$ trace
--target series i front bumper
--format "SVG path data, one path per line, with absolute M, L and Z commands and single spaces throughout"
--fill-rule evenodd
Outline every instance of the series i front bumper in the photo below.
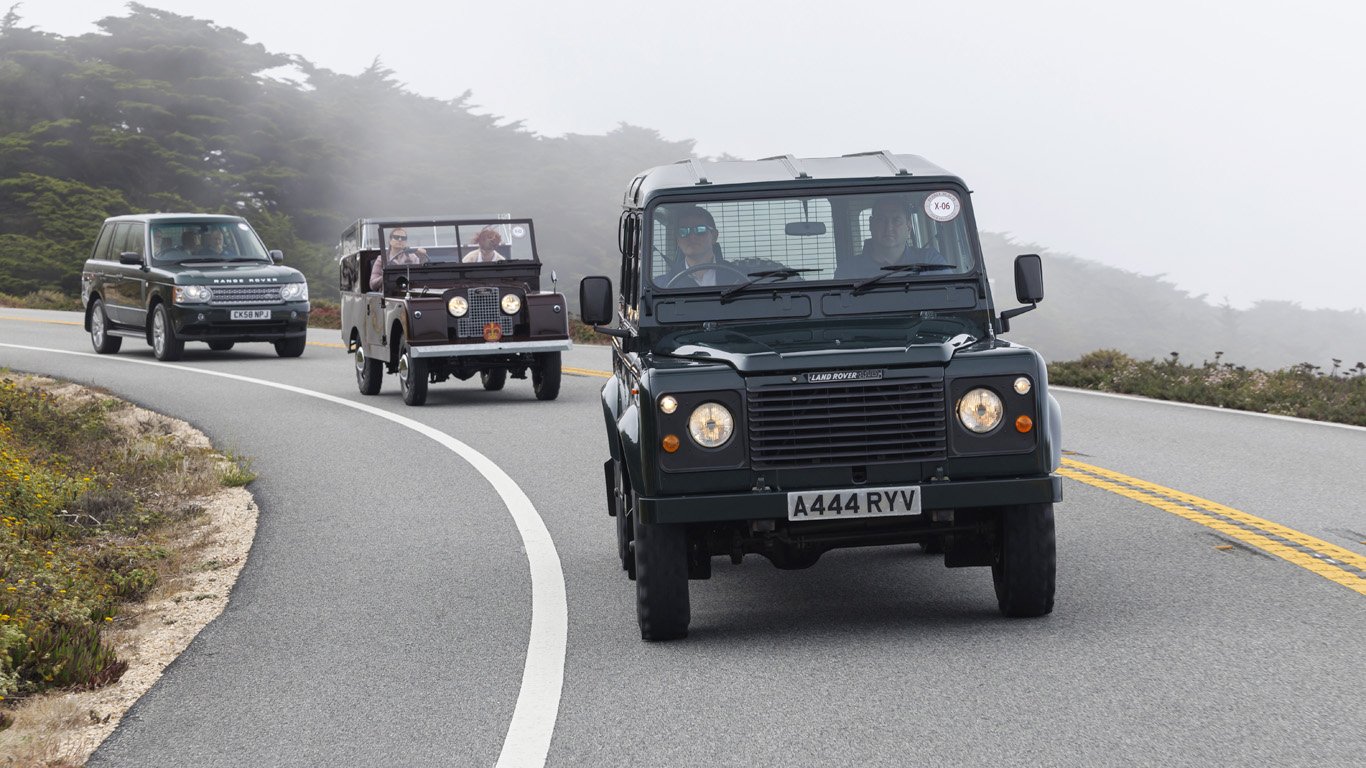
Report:
M 466 344 L 417 345 L 409 347 L 412 358 L 429 358 L 531 353 L 566 351 L 572 349 L 572 343 L 567 339 L 560 340 L 489 342 Z
M 661 497 L 642 497 L 637 500 L 641 522 L 674 524 L 755 520 L 787 517 L 788 495 L 786 491 L 754 491 L 745 493 L 692 495 Z M 1052 475 L 1040 477 L 965 481 L 928 482 L 920 485 L 922 511 L 1026 504 L 1055 503 L 1062 500 L 1061 478 Z M 822 489 L 792 489 L 804 491 L 814 491 Z

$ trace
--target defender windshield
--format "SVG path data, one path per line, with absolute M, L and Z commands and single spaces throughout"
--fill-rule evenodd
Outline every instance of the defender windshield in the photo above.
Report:
M 206 220 L 202 221 L 178 220 L 152 224 L 153 262 L 159 264 L 232 261 L 267 262 L 271 260 L 259 238 L 245 221 Z
M 651 281 L 658 288 L 734 287 L 755 280 L 761 283 L 838 280 L 858 284 L 881 277 L 883 282 L 930 279 L 969 273 L 976 267 L 960 192 L 949 188 L 892 193 L 827 195 L 662 204 L 652 209 L 649 232 Z
M 379 237 L 386 255 L 392 264 L 475 264 L 514 261 L 532 261 L 536 258 L 529 221 L 501 221 L 494 222 L 437 224 L 431 225 L 388 225 L 379 227 Z

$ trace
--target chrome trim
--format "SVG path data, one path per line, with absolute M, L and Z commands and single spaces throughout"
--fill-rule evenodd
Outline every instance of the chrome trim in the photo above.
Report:
M 566 351 L 572 349 L 572 341 L 566 340 L 511 342 L 492 342 L 476 344 L 450 344 L 427 346 L 412 346 L 409 350 L 412 358 L 449 357 L 456 357 L 500 353 L 500 352 L 519 353 Z

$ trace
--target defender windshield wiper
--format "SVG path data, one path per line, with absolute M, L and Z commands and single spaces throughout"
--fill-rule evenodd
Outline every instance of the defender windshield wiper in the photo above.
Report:
M 726 303 L 730 297 L 765 279 L 772 278 L 779 281 L 807 272 L 820 271 L 815 268 L 805 268 L 799 269 L 785 268 L 748 273 L 751 279 L 745 282 L 727 289 L 720 294 L 721 303 Z
M 852 293 L 857 295 L 863 292 L 871 286 L 893 275 L 906 272 L 919 273 L 926 270 L 955 269 L 953 265 L 946 264 L 916 263 L 888 266 L 882 267 L 883 273 L 854 285 Z

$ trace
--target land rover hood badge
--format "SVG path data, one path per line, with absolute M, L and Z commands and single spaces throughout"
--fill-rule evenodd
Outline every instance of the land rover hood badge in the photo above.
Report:
M 856 371 L 842 371 L 810 372 L 805 374 L 807 383 L 832 383 L 849 381 L 876 380 L 884 378 L 884 369 L 869 369 Z

